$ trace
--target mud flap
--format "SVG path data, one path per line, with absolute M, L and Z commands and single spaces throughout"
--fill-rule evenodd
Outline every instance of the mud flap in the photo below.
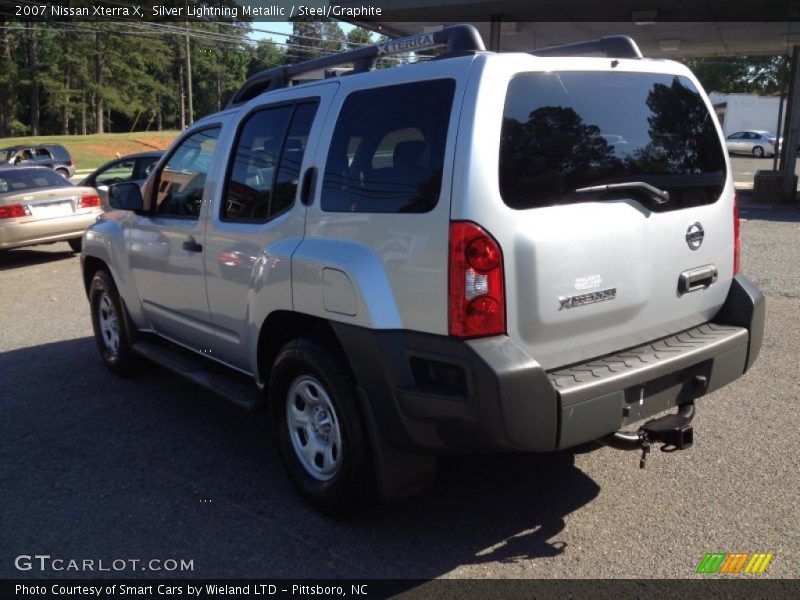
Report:
M 365 420 L 373 456 L 378 492 L 382 499 L 388 501 L 397 500 L 417 494 L 432 486 L 435 481 L 437 460 L 435 456 L 403 451 L 390 444 L 382 432 L 373 414 L 370 401 L 366 392 L 362 387 L 356 386 L 361 410 Z

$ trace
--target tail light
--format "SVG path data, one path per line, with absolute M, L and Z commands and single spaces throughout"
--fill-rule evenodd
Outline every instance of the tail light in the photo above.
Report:
M 12 204 L 14 205 L 0 206 L 0 219 L 4 219 L 25 217 L 31 215 L 30 209 L 27 205 L 17 204 Z
M 101 204 L 100 198 L 96 195 L 85 195 L 81 197 L 78 203 L 78 208 L 84 208 L 99 207 Z
M 75 164 L 73 159 L 71 157 L 67 162 L 67 163 L 69 166 L 73 166 Z
M 740 255 L 741 251 L 740 232 L 740 222 L 738 206 L 738 198 L 736 193 L 734 191 L 733 206 L 734 253 L 733 268 L 733 273 L 734 275 L 738 273 L 740 268 Z
M 503 258 L 500 246 L 487 232 L 473 222 L 451 222 L 449 252 L 449 334 L 456 337 L 469 338 L 504 334 L 506 328 L 504 287 Z

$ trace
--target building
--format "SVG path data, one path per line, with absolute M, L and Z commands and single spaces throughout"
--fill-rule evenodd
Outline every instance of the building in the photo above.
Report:
M 721 125 L 726 136 L 739 131 L 750 130 L 756 130 L 769 131 L 774 133 L 782 131 L 782 124 L 777 123 L 780 115 L 784 112 L 781 108 L 781 98 L 777 96 L 760 96 L 753 94 L 742 94 L 738 93 L 726 94 L 711 92 L 709 96 Z

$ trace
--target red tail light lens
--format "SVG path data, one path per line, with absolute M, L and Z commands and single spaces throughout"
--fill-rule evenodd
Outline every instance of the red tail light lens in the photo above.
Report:
M 75 164 L 73 159 L 71 157 L 67 162 L 67 163 L 69 166 L 73 166 Z
M 740 269 L 740 255 L 741 251 L 740 232 L 740 222 L 738 206 L 738 198 L 736 193 L 734 192 L 733 210 L 734 238 L 734 256 L 733 273 L 734 275 L 738 273 Z
M 30 216 L 30 211 L 27 206 L 24 206 L 20 204 L 13 204 L 15 205 L 0 206 L 0 219 L 18 218 L 28 216 Z
M 489 234 L 476 224 L 469 222 L 452 222 L 450 228 L 449 263 L 449 332 L 452 336 L 464 338 L 480 337 L 504 334 L 506 329 L 505 314 L 504 279 L 502 253 L 499 245 Z
M 99 207 L 101 204 L 100 198 L 96 195 L 83 195 L 79 202 L 79 208 L 84 208 Z

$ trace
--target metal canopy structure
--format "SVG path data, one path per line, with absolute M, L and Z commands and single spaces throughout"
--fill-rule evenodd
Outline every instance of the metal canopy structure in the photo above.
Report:
M 381 9 L 380 20 L 354 21 L 358 25 L 393 38 L 436 31 L 449 24 L 468 23 L 476 27 L 490 50 L 533 52 L 537 49 L 619 35 L 629 36 L 637 43 L 645 57 L 677 59 L 691 57 L 792 54 L 793 68 L 783 137 L 785 141 L 779 169 L 784 173 L 784 199 L 795 198 L 794 172 L 797 152 L 788 150 L 800 143 L 800 6 L 800 0 L 709 0 L 699 2 L 660 0 L 524 0 L 374 0 L 373 4 Z M 361 5 L 360 0 L 336 0 L 339 5 Z
M 358 23 L 372 30 L 384 32 L 393 37 L 411 35 L 458 22 L 470 23 L 478 28 L 489 48 L 507 51 L 523 51 L 615 35 L 627 35 L 635 40 L 645 56 L 656 58 L 675 58 L 742 55 L 770 55 L 791 53 L 791 45 L 800 44 L 800 23 L 776 22 L 648 22 L 638 25 L 630 21 L 624 22 L 530 22 L 510 20 L 508 15 L 483 14 L 482 21 L 454 20 L 454 11 L 446 15 L 447 21 L 406 22 L 402 21 Z

